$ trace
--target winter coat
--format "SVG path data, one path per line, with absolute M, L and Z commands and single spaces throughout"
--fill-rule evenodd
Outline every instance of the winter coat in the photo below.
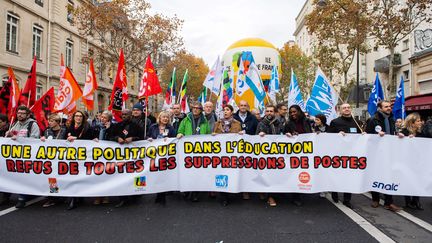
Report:
M 378 134 L 379 130 L 385 132 L 385 118 L 382 113 L 377 111 L 374 116 L 369 119 L 366 127 L 365 132 L 369 134 Z M 395 125 L 395 121 L 393 117 L 393 114 L 390 114 L 388 120 L 389 120 L 390 130 L 390 134 L 395 136 L 396 132 Z
M 39 127 L 34 119 L 30 118 L 28 119 L 22 123 L 21 122 L 17 122 L 13 125 L 9 131 L 11 131 L 14 135 L 16 132 L 16 135 L 20 137 L 24 137 L 39 138 L 40 136 L 40 131 Z M 30 129 L 30 136 L 28 136 L 28 127 L 30 122 L 33 122 Z
M 240 114 L 238 110 L 234 115 L 234 119 L 235 119 L 241 123 L 242 130 L 245 130 L 245 133 L 249 135 L 255 135 L 256 133 L 257 127 L 259 122 L 258 121 L 254 115 L 248 111 L 247 110 L 247 115 L 245 120 L 244 123 L 240 117 Z
M 193 118 L 193 114 L 189 113 L 182 121 L 180 124 L 177 134 L 188 135 L 193 135 L 194 133 L 193 128 L 193 124 L 192 120 Z M 211 133 L 210 126 L 207 120 L 203 114 L 202 113 L 199 119 L 199 134 L 209 134 Z
M 59 139 L 63 140 L 67 138 L 67 131 L 65 127 L 60 127 L 59 131 L 55 131 L 51 128 L 49 126 L 44 132 L 43 136 L 46 138 L 52 137 L 52 139 Z
M 283 131 L 283 127 L 281 127 L 279 119 L 275 118 L 271 120 L 270 120 L 266 117 L 264 117 L 258 125 L 256 132 L 256 134 L 260 134 L 258 133 L 263 132 L 266 134 L 280 135 Z
M 237 133 L 241 131 L 242 131 L 241 123 L 235 119 L 233 119 L 231 124 L 230 131 L 227 133 Z M 215 123 L 214 131 L 213 132 L 218 134 L 223 133 L 224 133 L 223 128 L 223 122 L 224 121 L 220 120 Z
M 289 120 L 284 127 L 284 133 L 298 134 L 303 133 L 303 132 L 301 132 L 297 131 L 296 126 L 296 122 L 292 120 Z M 308 133 L 312 133 L 312 128 L 310 123 L 308 119 L 307 118 L 303 118 L 303 119 L 301 122 L 303 125 L 304 130 L 304 133 Z

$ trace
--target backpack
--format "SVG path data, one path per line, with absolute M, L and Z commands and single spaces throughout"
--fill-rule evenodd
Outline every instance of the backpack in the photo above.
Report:
M 27 137 L 30 137 L 32 128 L 34 121 L 30 121 L 27 127 Z

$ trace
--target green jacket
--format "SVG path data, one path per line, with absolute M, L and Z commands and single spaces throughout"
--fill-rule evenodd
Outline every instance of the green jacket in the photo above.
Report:
M 193 128 L 192 121 L 193 117 L 192 113 L 189 113 L 182 121 L 179 126 L 177 134 L 182 134 L 186 136 L 189 135 L 193 135 Z M 210 134 L 211 132 L 210 126 L 207 120 L 203 114 L 202 113 L 199 122 L 200 126 L 199 134 Z

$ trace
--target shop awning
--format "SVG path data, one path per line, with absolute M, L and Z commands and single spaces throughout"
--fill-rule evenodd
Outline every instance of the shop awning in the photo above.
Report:
M 430 94 L 426 94 L 415 96 L 411 96 L 406 98 L 405 105 L 405 109 L 408 111 L 429 110 L 432 110 L 432 93 Z

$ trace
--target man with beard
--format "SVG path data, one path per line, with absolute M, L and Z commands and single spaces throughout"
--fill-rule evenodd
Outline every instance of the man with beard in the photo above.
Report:
M 185 117 L 186 116 L 185 114 L 181 112 L 181 105 L 179 104 L 174 104 L 172 107 L 172 125 L 174 129 L 176 132 L 177 133 L 179 126 L 181 122 Z
M 6 137 L 11 137 L 12 140 L 16 140 L 19 137 L 23 137 L 40 138 L 40 130 L 38 126 L 36 121 L 30 117 L 31 113 L 30 109 L 25 106 L 19 106 L 16 113 L 17 121 L 10 129 L 10 130 L 6 132 Z M 18 208 L 24 208 L 28 199 L 28 195 L 18 195 L 18 201 L 15 207 Z M 6 197 L 8 196 L 6 193 Z
M 278 104 L 276 108 L 277 112 L 277 116 L 280 122 L 281 126 L 285 126 L 288 121 L 287 117 L 286 117 L 288 113 L 288 108 L 286 104 L 281 103 L 279 104 Z
M 243 100 L 242 99 L 239 103 L 239 109 L 234 115 L 234 119 L 235 119 L 241 123 L 242 130 L 244 130 L 246 134 L 251 135 L 255 135 L 256 133 L 257 128 L 258 124 L 258 121 L 254 115 L 249 111 L 249 107 L 247 102 Z
M 395 121 L 394 121 L 392 112 L 391 103 L 385 100 L 381 101 L 377 104 L 378 109 L 374 116 L 369 119 L 366 129 L 366 133 L 373 134 L 377 134 L 382 137 L 385 135 L 396 135 Z M 384 208 L 391 211 L 396 212 L 400 211 L 401 209 L 393 203 L 393 199 L 392 195 L 384 194 L 385 198 L 384 203 Z M 377 192 L 371 192 L 372 196 L 372 207 L 375 208 L 379 207 L 380 194 Z
M 265 109 L 265 115 L 262 119 L 258 125 L 256 133 L 257 134 L 263 137 L 267 134 L 275 135 L 277 134 L 281 134 L 283 130 L 284 129 L 280 126 L 280 122 L 277 118 L 275 112 L 276 114 L 276 107 L 272 105 L 267 105 Z M 278 206 L 277 205 L 276 201 L 274 198 L 274 194 L 269 194 L 267 200 L 268 205 L 272 207 Z
M 350 104 L 345 103 L 340 106 L 340 112 L 341 116 L 331 121 L 328 133 L 339 133 L 344 136 L 348 133 L 362 133 L 361 124 L 353 118 Z M 350 193 L 344 193 L 343 204 L 349 208 L 353 208 L 350 202 L 352 194 Z M 339 203 L 338 192 L 332 192 L 332 198 L 335 203 Z

